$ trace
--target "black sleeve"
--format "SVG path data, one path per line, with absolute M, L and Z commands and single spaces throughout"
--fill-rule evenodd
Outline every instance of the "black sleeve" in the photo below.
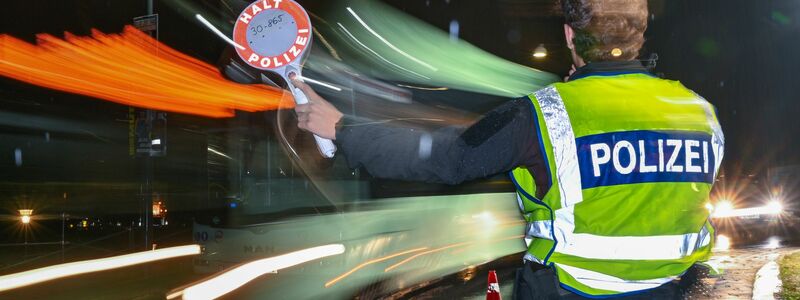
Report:
M 336 142 L 351 168 L 363 167 L 373 176 L 382 178 L 437 183 L 456 184 L 473 179 L 486 177 L 511 170 L 517 166 L 544 167 L 544 161 L 541 155 L 530 102 L 526 97 L 507 102 L 491 111 L 479 121 L 468 128 L 447 127 L 431 132 L 407 128 L 394 127 L 389 124 L 344 124 L 336 131 Z

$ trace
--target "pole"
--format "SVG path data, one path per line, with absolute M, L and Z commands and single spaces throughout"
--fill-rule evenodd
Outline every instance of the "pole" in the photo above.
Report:
M 129 235 L 129 245 L 128 249 L 131 250 L 135 249 L 134 233 L 133 228 L 134 230 L 135 221 L 133 220 L 130 221 L 130 226 L 128 227 Z
M 64 192 L 63 195 L 62 216 L 62 223 L 61 252 L 62 264 L 65 260 L 65 219 L 66 215 L 65 213 L 67 205 L 67 199 L 68 195 L 67 192 Z
M 25 259 L 27 258 L 28 248 L 28 235 L 27 237 L 28 231 L 28 224 L 24 224 L 24 234 L 23 232 L 24 238 L 24 254 L 23 259 Z
M 153 162 L 152 153 L 148 153 L 145 158 L 144 183 L 142 188 L 144 213 L 143 214 L 144 218 L 143 222 L 144 230 L 144 250 L 149 250 L 153 239 L 152 222 L 152 209 L 153 193 L 152 189 L 153 167 Z M 148 127 L 149 125 L 150 138 L 152 138 L 152 127 L 155 111 L 150 110 L 146 110 L 147 119 Z M 154 14 L 154 9 L 153 0 L 146 0 L 147 15 L 151 15 Z M 153 37 L 157 38 L 157 34 Z
M 62 212 L 62 227 L 61 234 L 62 232 L 61 239 L 61 254 L 62 262 L 64 262 L 65 258 L 64 254 L 65 246 L 65 214 L 66 213 Z
M 144 250 L 150 250 L 153 237 L 152 224 L 153 214 L 152 208 L 153 196 L 152 184 L 153 170 L 153 159 L 149 154 L 145 159 L 145 169 L 144 198 L 144 227 Z M 148 115 L 152 115 L 154 111 L 148 111 Z

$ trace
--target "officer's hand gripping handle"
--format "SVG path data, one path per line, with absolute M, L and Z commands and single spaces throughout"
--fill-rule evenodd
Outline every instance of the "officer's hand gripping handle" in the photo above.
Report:
M 314 137 L 318 146 L 318 148 L 323 156 L 327 158 L 333 158 L 337 149 L 335 145 L 331 140 L 317 136 L 315 133 Z M 290 84 L 290 88 L 294 97 L 296 105 L 308 104 L 307 96 L 298 88 L 295 87 Z

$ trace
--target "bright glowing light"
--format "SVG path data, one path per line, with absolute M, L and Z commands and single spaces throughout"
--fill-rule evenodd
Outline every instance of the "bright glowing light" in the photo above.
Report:
M 533 55 L 533 57 L 538 58 L 544 58 L 548 55 L 547 50 L 542 43 L 536 48 L 535 49 Z
M 767 211 L 773 214 L 781 214 L 783 211 L 783 206 L 781 202 L 777 200 L 772 200 L 766 207 Z
M 274 257 L 262 259 L 251 262 L 241 265 L 210 279 L 191 286 L 183 290 L 182 298 L 188 300 L 197 299 L 214 299 L 222 296 L 242 286 L 248 282 L 262 275 L 310 261 L 325 257 L 344 253 L 345 247 L 340 244 L 334 244 L 306 249 Z M 180 292 L 174 292 L 169 295 L 179 295 Z
M 730 240 L 727 236 L 723 235 L 718 235 L 714 249 L 715 250 L 723 251 L 726 250 L 730 249 Z
M 196 245 L 183 246 L 159 249 L 159 250 L 141 252 L 105 258 L 56 265 L 8 275 L 0 276 L 0 292 L 60 278 L 93 272 L 102 271 L 161 260 L 177 257 L 191 255 L 195 255 L 200 253 L 200 246 Z
M 783 209 L 782 205 L 778 202 L 772 202 L 765 206 L 737 209 L 735 209 L 731 206 L 726 205 L 722 206 L 718 205 L 712 215 L 713 218 L 744 217 L 745 216 L 773 215 L 778 215 L 782 213 Z
M 622 50 L 618 48 L 613 48 L 611 52 L 612 56 L 617 57 L 621 56 L 623 54 Z
M 158 110 L 212 117 L 232 117 L 237 109 L 250 112 L 277 109 L 284 105 L 288 108 L 294 105 L 292 101 L 281 101 L 285 91 L 261 85 L 241 85 L 225 79 L 215 67 L 171 48 L 161 43 L 131 26 L 126 26 L 121 34 L 106 34 L 93 30 L 91 36 L 77 36 L 67 33 L 63 40 L 47 34 L 37 35 L 37 46 L 4 34 L 0 35 L 0 75 L 47 88 L 88 96 L 121 104 Z
M 764 248 L 769 249 L 776 249 L 780 247 L 780 239 L 776 237 L 773 236 L 768 239 L 767 243 L 764 247 Z
M 21 222 L 24 224 L 29 224 L 31 221 L 31 217 L 33 213 L 33 210 L 31 209 L 19 209 L 18 211 L 21 216 Z
M 734 211 L 734 207 L 732 203 L 730 201 L 726 200 L 722 200 L 717 203 L 716 207 L 714 207 L 714 212 L 713 216 L 716 217 L 723 217 L 729 215 Z
M 407 254 L 420 251 L 427 249 L 427 247 L 420 247 L 422 248 L 417 248 L 393 254 L 365 262 L 358 265 L 352 269 L 329 281 L 325 285 L 326 288 L 331 286 L 337 282 L 368 265 L 384 261 L 393 258 Z
M 709 203 L 707 203 L 706 202 L 705 207 L 709 212 L 712 212 L 714 209 L 713 205 Z
M 154 203 L 152 206 L 152 213 L 154 217 L 160 217 L 163 211 L 161 202 L 157 202 L 159 203 Z

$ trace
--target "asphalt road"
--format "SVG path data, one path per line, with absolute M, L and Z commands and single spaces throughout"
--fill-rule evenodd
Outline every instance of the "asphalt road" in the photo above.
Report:
M 737 236 L 729 232 L 732 248 L 716 250 L 713 260 L 723 269 L 723 274 L 714 277 L 702 271 L 694 278 L 687 278 L 688 282 L 682 285 L 681 293 L 685 299 L 751 299 L 756 272 L 766 263 L 785 253 L 800 250 L 800 237 L 795 230 L 782 230 L 780 235 L 769 235 L 766 230 L 741 230 Z M 485 299 L 488 271 L 493 270 L 497 271 L 502 296 L 511 299 L 516 269 L 520 267 L 522 254 L 506 257 L 454 275 L 419 285 L 413 288 L 391 294 L 389 298 L 398 299 Z M 775 234 L 774 229 L 768 231 Z
M 72 277 L 18 289 L 0 294 L 0 299 L 163 299 L 167 292 L 173 289 L 204 278 L 208 274 L 195 274 L 192 270 L 192 259 L 187 257 L 167 260 L 161 262 Z M 784 253 L 800 249 L 800 235 L 794 230 L 777 230 L 763 230 L 741 229 L 724 233 L 729 234 L 733 249 L 716 251 L 715 259 L 727 271 L 721 276 L 714 278 L 701 273 L 683 292 L 687 299 L 750 299 L 756 272 L 768 261 Z M 515 254 L 481 265 L 465 269 L 459 273 L 415 285 L 404 290 L 391 292 L 386 296 L 391 299 L 484 299 L 488 270 L 497 270 L 501 292 L 507 299 L 511 297 L 515 272 L 521 263 L 521 254 Z M 129 237 L 123 233 L 115 238 L 79 247 L 75 245 L 66 255 L 95 257 L 114 255 L 101 249 L 110 247 L 115 243 L 128 245 Z M 27 269 L 35 265 L 46 265 L 60 262 L 60 256 L 56 256 L 30 264 L 7 269 L 1 274 L 8 274 L 13 269 L 23 268 Z M 186 241 L 175 240 L 167 244 Z

